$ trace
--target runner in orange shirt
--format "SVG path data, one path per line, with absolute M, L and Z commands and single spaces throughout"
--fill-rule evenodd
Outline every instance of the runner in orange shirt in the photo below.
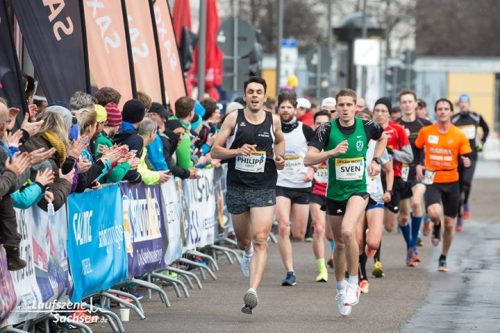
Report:
M 472 151 L 468 139 L 462 131 L 451 123 L 451 118 L 453 114 L 453 103 L 447 99 L 443 98 L 436 101 L 435 108 L 437 124 L 427 126 L 421 129 L 415 141 L 416 148 L 424 149 L 425 157 L 425 175 L 424 166 L 418 165 L 416 169 L 418 180 L 422 180 L 427 186 L 425 194 L 425 201 L 428 215 L 434 224 L 433 239 L 434 247 L 439 244 L 441 237 L 441 217 L 444 212 L 444 225 L 442 253 L 439 259 L 438 272 L 448 272 L 446 258 L 453 240 L 460 196 L 458 166 L 460 158 L 465 167 L 470 167 L 471 163 L 469 157 Z

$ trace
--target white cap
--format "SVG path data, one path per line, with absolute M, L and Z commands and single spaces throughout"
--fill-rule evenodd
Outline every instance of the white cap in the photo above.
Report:
M 298 98 L 297 101 L 297 108 L 311 109 L 311 105 L 310 101 L 304 98 Z
M 321 103 L 321 108 L 323 108 L 325 106 L 331 106 L 335 107 L 336 105 L 336 101 L 334 97 L 327 97 L 323 99 Z
M 244 109 L 244 106 L 237 102 L 231 102 L 226 106 L 226 110 L 225 114 L 229 114 L 231 112 L 235 111 L 239 109 Z

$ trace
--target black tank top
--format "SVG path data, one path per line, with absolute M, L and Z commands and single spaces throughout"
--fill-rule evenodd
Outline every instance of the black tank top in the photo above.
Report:
M 243 109 L 239 109 L 233 134 L 228 138 L 226 146 L 231 149 L 236 149 L 241 147 L 245 144 L 257 144 L 256 149 L 258 153 L 248 157 L 244 156 L 240 156 L 228 160 L 227 185 L 242 186 L 259 189 L 274 189 L 277 181 L 277 172 L 274 160 L 274 155 L 273 148 L 275 139 L 273 129 L 273 118 L 271 113 L 266 112 L 266 116 L 263 122 L 256 125 L 251 123 L 246 120 Z

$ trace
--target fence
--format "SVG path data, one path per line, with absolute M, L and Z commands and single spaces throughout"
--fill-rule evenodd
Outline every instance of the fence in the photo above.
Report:
M 17 210 L 18 229 L 22 236 L 21 245 L 21 257 L 27 261 L 27 267 L 17 272 L 8 272 L 4 248 L 0 247 L 0 282 L 2 286 L 0 294 L 0 327 L 38 318 L 49 309 L 53 309 L 55 302 L 79 302 L 90 296 L 107 290 L 115 286 L 167 267 L 181 258 L 185 253 L 214 243 L 219 235 L 219 226 L 225 227 L 227 221 L 223 199 L 224 183 L 223 170 L 203 169 L 198 180 L 171 179 L 159 186 L 134 185 L 127 183 L 114 184 L 103 188 L 69 196 L 66 206 L 51 215 L 36 206 L 26 210 Z

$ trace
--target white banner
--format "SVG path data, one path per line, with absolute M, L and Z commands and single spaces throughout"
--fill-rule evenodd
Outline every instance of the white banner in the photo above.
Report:
M 214 169 L 201 169 L 199 173 L 201 177 L 195 180 L 184 180 L 184 196 L 189 204 L 189 215 L 184 230 L 186 238 L 185 251 L 198 247 L 202 247 L 214 243 L 215 237 L 214 229 L 216 209 L 216 200 L 214 190 Z
M 176 189 L 177 183 L 182 187 L 182 181 L 171 178 L 169 181 L 161 185 L 162 202 L 164 206 L 163 209 L 164 216 L 163 217 L 163 221 L 167 235 L 168 244 L 166 254 L 165 252 L 164 260 L 167 265 L 171 264 L 182 256 L 183 247 L 181 233 L 181 221 L 183 218 L 183 208 Z

